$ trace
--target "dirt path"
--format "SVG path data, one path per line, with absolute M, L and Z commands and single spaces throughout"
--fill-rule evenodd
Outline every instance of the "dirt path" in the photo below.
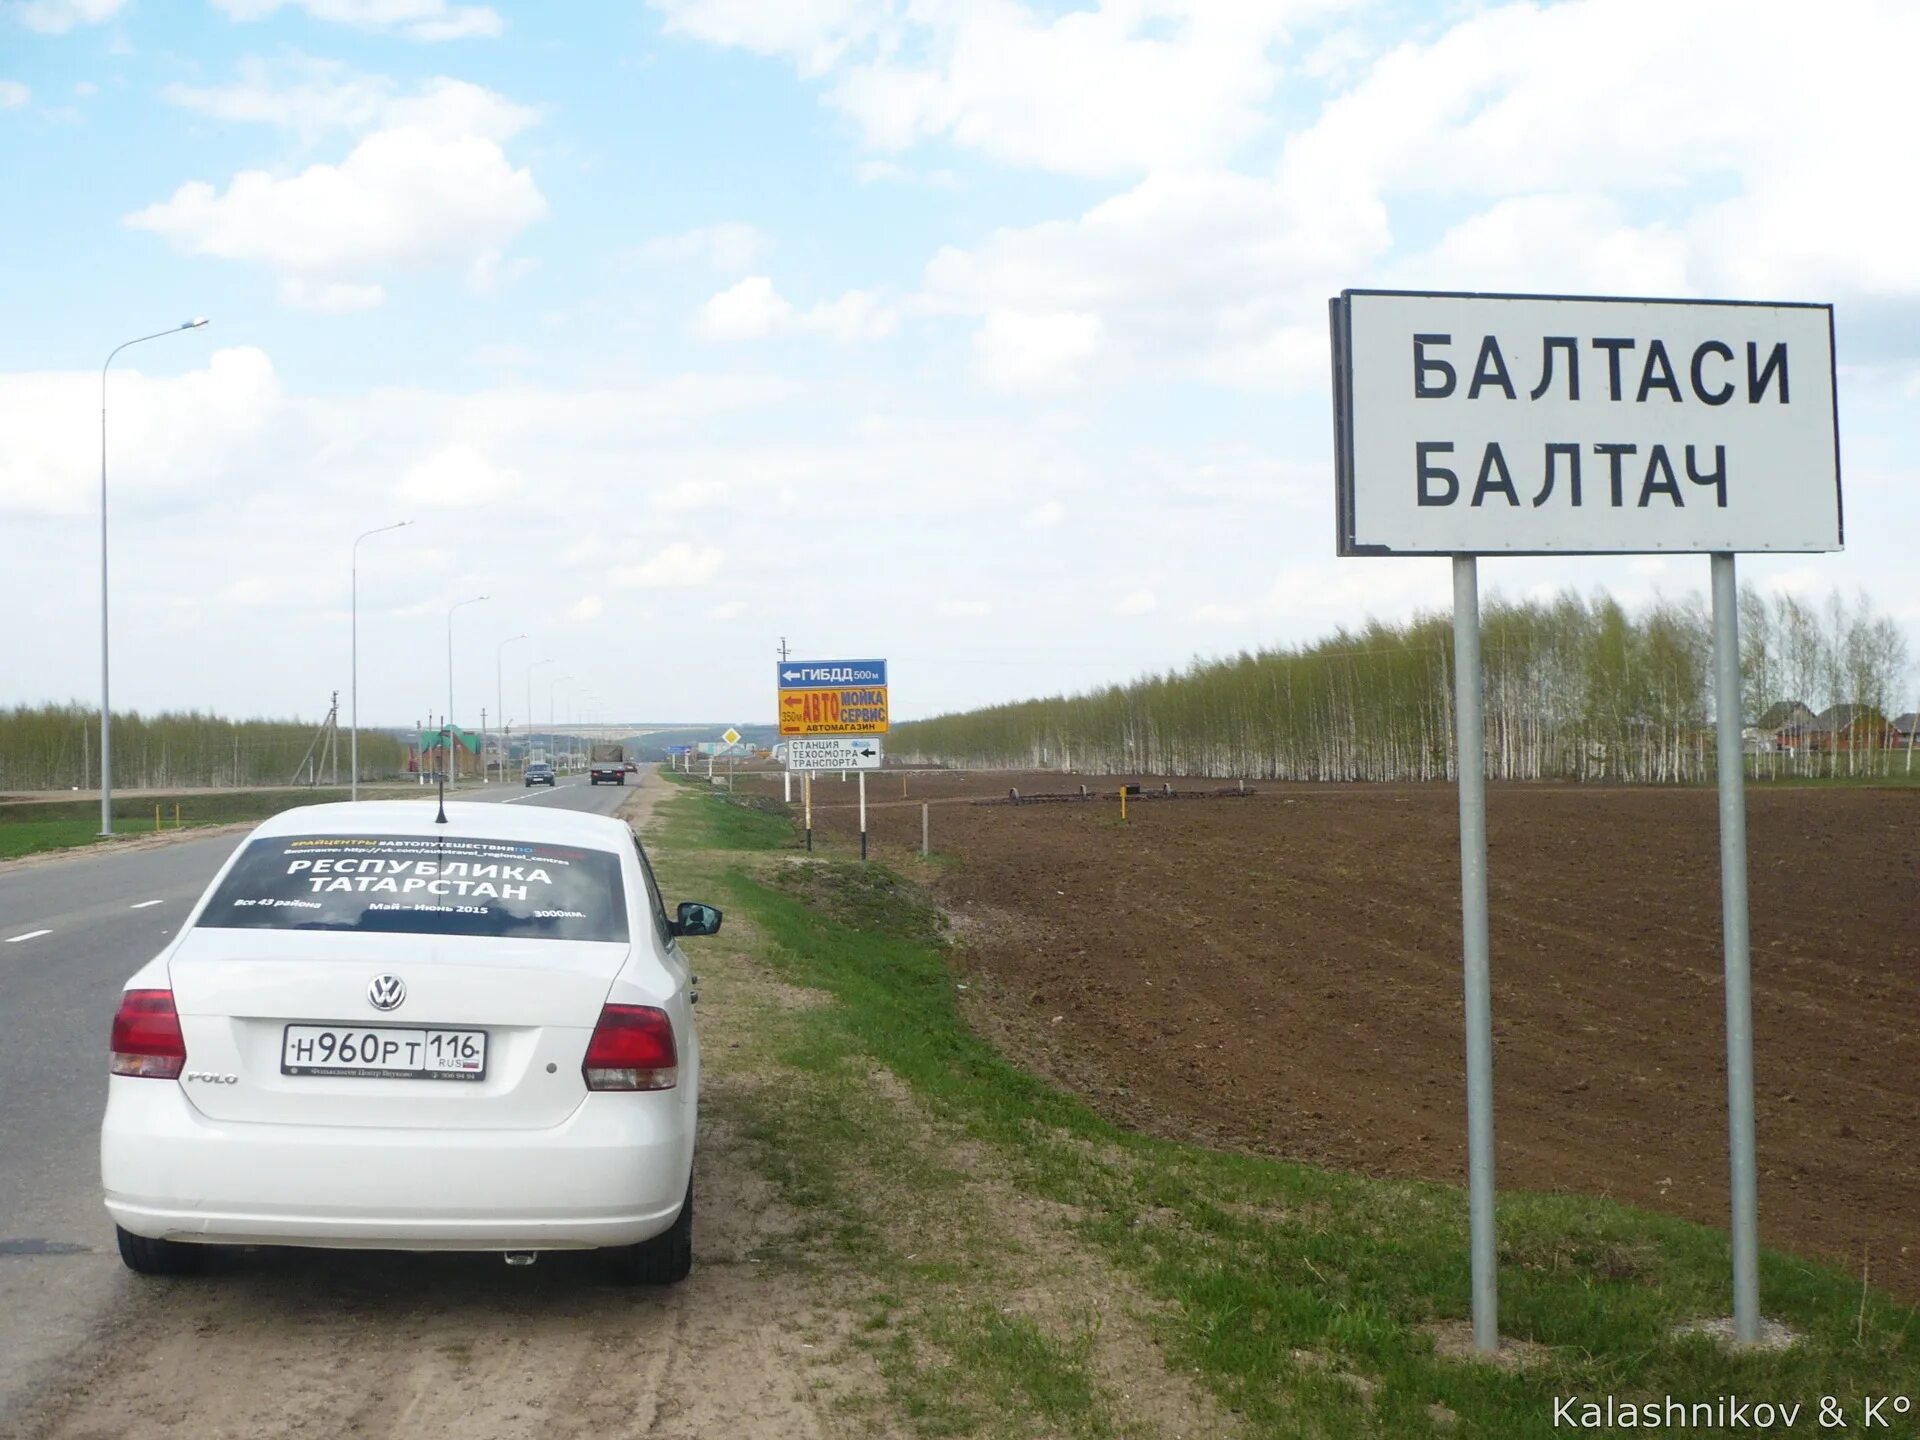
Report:
M 730 974 L 727 999 L 701 1004 L 706 1065 L 694 1275 L 666 1292 L 615 1288 L 598 1282 L 589 1256 L 547 1256 L 529 1270 L 481 1257 L 266 1250 L 223 1256 L 206 1277 L 152 1284 L 126 1277 L 115 1319 L 75 1361 L 72 1380 L 27 1422 L 32 1440 L 246 1440 L 313 1435 L 402 1439 L 519 1440 L 611 1435 L 785 1440 L 841 1433 L 825 1418 L 835 1396 L 860 1379 L 860 1362 L 845 1355 L 846 1318 L 791 1254 L 793 1221 L 744 1161 L 729 1118 L 731 1091 L 750 1080 L 730 1060 L 729 1021 L 753 1000 L 754 971 Z M 663 785 L 643 784 L 622 812 L 644 830 Z

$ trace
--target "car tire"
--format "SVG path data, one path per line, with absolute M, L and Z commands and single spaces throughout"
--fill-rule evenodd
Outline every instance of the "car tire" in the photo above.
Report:
M 690 1176 L 685 1198 L 679 1214 L 668 1231 L 638 1244 L 610 1249 L 605 1253 L 611 1278 L 618 1284 L 657 1286 L 678 1283 L 687 1277 L 693 1267 L 692 1236 L 694 1212 L 694 1187 Z
M 200 1272 L 206 1257 L 204 1247 L 135 1235 L 116 1225 L 116 1234 L 120 1256 L 128 1269 L 145 1276 L 177 1276 Z

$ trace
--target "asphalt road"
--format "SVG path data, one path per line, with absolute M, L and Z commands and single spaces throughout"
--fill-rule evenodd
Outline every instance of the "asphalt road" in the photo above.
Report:
M 72 1354 L 127 1293 L 131 1278 L 121 1267 L 98 1187 L 97 1128 L 105 1097 L 107 1034 L 125 979 L 167 941 L 220 865 L 245 836 L 229 836 L 119 853 L 89 853 L 0 873 L 0 1430 L 61 1355 Z M 458 799 L 532 804 L 611 813 L 630 792 L 573 777 L 551 790 L 498 786 L 461 789 Z

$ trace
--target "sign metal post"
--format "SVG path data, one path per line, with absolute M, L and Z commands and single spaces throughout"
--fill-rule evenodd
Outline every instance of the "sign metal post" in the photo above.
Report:
M 1742 752 L 1742 709 L 1735 555 L 1722 552 L 1711 555 L 1712 611 L 1725 991 L 1734 1318 L 1737 1338 L 1750 1343 L 1760 1339 L 1758 1279 L 1757 1186 L 1747 853 Z
M 1331 302 L 1338 554 L 1451 556 L 1454 582 L 1455 726 L 1459 796 L 1472 1324 L 1478 1349 L 1498 1349 L 1484 730 L 1477 560 L 1483 554 L 1710 554 L 1728 1087 L 1731 1261 L 1735 1336 L 1747 1343 L 1760 1338 L 1752 1012 L 1736 552 L 1830 552 L 1844 548 L 1831 305 L 1349 290 Z
M 1453 557 L 1456 728 L 1467 1074 L 1470 1267 L 1472 1284 L 1472 1319 L 1475 1345 L 1484 1352 L 1498 1349 L 1493 1112 L 1491 997 L 1487 885 L 1482 663 L 1476 556 Z

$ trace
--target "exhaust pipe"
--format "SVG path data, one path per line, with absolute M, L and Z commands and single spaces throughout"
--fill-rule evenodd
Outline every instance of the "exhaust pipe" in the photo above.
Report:
M 537 1252 L 521 1252 L 504 1252 L 505 1263 L 511 1267 L 525 1267 L 534 1265 L 538 1257 Z

